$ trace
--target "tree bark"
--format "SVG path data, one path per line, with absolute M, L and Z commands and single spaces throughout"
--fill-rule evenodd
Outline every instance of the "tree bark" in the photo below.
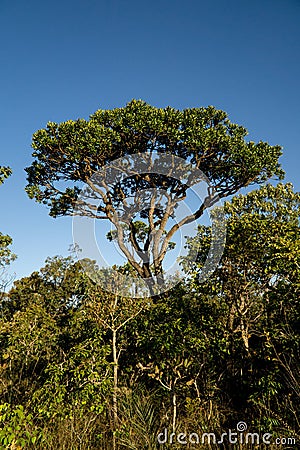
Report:
M 112 341 L 113 359 L 113 406 L 112 404 L 113 420 L 114 427 L 113 434 L 113 450 L 116 450 L 116 438 L 115 433 L 117 428 L 118 422 L 118 368 L 117 345 L 117 330 L 113 329 L 112 331 L 113 337 Z

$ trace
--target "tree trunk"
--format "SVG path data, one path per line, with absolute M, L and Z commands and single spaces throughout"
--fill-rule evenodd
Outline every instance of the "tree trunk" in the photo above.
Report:
M 113 450 L 116 450 L 116 438 L 115 433 L 117 428 L 118 422 L 118 368 L 117 345 L 117 332 L 114 328 L 112 332 L 113 334 L 112 346 L 113 354 L 113 406 L 112 404 L 113 420 L 114 429 L 113 432 Z
M 174 391 L 173 393 L 172 401 L 173 405 L 173 411 L 172 428 L 172 432 L 175 433 L 176 428 L 177 410 L 177 399 L 176 394 Z

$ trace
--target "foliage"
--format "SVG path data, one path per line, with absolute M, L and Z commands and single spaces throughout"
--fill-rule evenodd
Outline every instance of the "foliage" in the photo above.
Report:
M 219 340 L 217 347 L 218 353 L 215 357 L 221 366 L 228 369 L 219 373 L 219 386 L 226 395 L 231 397 L 231 405 L 237 410 L 243 409 L 249 413 L 253 407 L 261 423 L 265 421 L 265 427 L 275 423 L 295 429 L 298 422 L 299 394 L 291 396 L 291 391 L 298 392 L 297 367 L 299 361 L 300 235 L 299 223 L 300 213 L 300 193 L 294 193 L 291 184 L 267 185 L 244 196 L 238 196 L 225 205 L 227 216 L 227 244 L 222 260 L 217 270 L 206 283 L 198 284 L 197 280 L 202 268 L 210 244 L 210 230 L 206 227 L 200 227 L 197 239 L 189 240 L 189 248 L 191 252 L 197 252 L 197 268 L 185 266 L 192 278 L 195 295 L 201 303 L 211 303 L 213 309 L 218 309 L 213 333 Z M 286 405 L 284 412 L 282 405 Z
M 299 376 L 300 346 L 300 193 L 294 192 L 292 184 L 264 185 L 246 195 L 239 195 L 226 202 L 227 242 L 223 256 L 211 277 L 202 283 L 201 275 L 211 242 L 211 227 L 199 226 L 197 237 L 187 240 L 188 258 L 181 259 L 187 280 L 154 299 L 136 299 L 132 294 L 135 287 L 129 284 L 118 291 L 119 274 L 132 274 L 137 269 L 130 259 L 124 266 L 100 270 L 94 261 L 59 257 L 48 258 L 43 268 L 15 282 L 10 291 L 0 297 L 0 448 L 114 450 L 124 448 L 140 449 L 179 448 L 176 444 L 159 447 L 156 435 L 165 428 L 171 433 L 189 430 L 199 433 L 232 429 L 241 418 L 254 430 L 300 439 L 300 380 Z M 210 177 L 218 194 L 224 197 L 236 193 L 240 187 L 284 175 L 278 163 L 281 147 L 245 141 L 246 129 L 230 122 L 225 113 L 212 107 L 183 110 L 154 108 L 141 101 L 132 101 L 126 107 L 108 111 L 98 111 L 87 120 L 70 121 L 59 124 L 49 123 L 46 129 L 35 133 L 33 140 L 35 162 L 28 169 L 28 195 L 48 205 L 52 216 L 72 214 L 82 184 L 88 181 L 93 173 L 120 156 L 129 159 L 134 153 L 169 152 L 193 163 Z M 136 248 L 142 257 L 155 227 L 160 228 L 161 246 L 169 232 L 163 227 L 162 209 L 154 207 L 123 225 L 123 242 Z M 186 195 L 184 187 L 175 180 L 158 176 L 148 177 L 142 174 L 126 183 L 110 186 L 107 193 L 112 208 L 122 207 L 122 195 L 141 201 L 136 195 L 139 188 L 163 187 L 178 200 Z M 0 234 L 0 264 L 6 265 L 14 258 L 9 249 L 10 238 Z M 108 216 L 104 198 L 97 210 L 83 208 L 82 212 L 93 217 Z M 10 174 L 10 168 L 0 168 L 0 185 Z M 120 239 L 118 228 L 107 235 L 109 240 Z M 161 269 L 148 261 L 148 269 L 157 275 Z M 92 281 L 86 273 L 98 274 Z M 205 210 L 198 204 L 199 215 Z M 113 284 L 117 293 L 111 294 Z M 110 289 L 107 293 L 100 285 Z
M 16 255 L 12 253 L 9 247 L 12 243 L 12 239 L 10 236 L 1 234 L 0 232 L 0 269 L 10 264 L 16 257 Z
M 8 167 L 0 166 L 0 186 L 4 181 L 4 180 L 10 176 L 12 172 L 10 168 Z
M 109 362 L 106 358 L 108 353 L 107 347 L 103 341 L 102 333 L 91 316 L 87 314 L 87 310 L 82 308 L 82 292 L 89 282 L 86 278 L 80 265 L 69 258 L 56 257 L 47 260 L 45 267 L 30 276 L 17 281 L 1 304 L 2 316 L 0 320 L 0 339 L 1 343 L 0 360 L 1 383 L 0 396 L 13 406 L 22 403 L 34 418 L 35 425 L 41 429 L 49 420 L 52 425 L 52 433 L 57 432 L 63 420 L 91 427 L 96 418 L 104 414 L 107 394 L 110 390 Z M 81 438 L 81 431 L 77 430 L 71 441 L 77 445 Z M 93 428 L 96 437 L 97 430 Z
M 27 168 L 28 182 L 26 189 L 28 196 L 48 206 L 52 217 L 67 215 L 84 215 L 91 218 L 111 220 L 116 229 L 116 236 L 119 247 L 139 276 L 147 279 L 155 277 L 159 285 L 163 282 L 163 262 L 172 237 L 178 228 L 200 216 L 220 198 L 235 194 L 241 187 L 261 182 L 273 176 L 283 178 L 283 171 L 278 162 L 282 148 L 263 142 L 246 142 L 247 129 L 229 121 L 226 113 L 213 107 L 186 109 L 182 111 L 172 108 L 155 108 L 140 100 L 133 100 L 124 107 L 111 110 L 99 110 L 90 116 L 90 120 L 79 119 L 75 121 L 70 120 L 60 124 L 49 122 L 46 128 L 37 131 L 33 136 L 34 162 Z M 178 163 L 176 157 L 181 158 L 203 172 L 210 179 L 211 186 L 203 203 L 196 206 L 195 212 L 185 217 L 167 230 L 169 219 L 173 218 L 176 209 L 187 194 L 191 174 L 186 168 L 182 168 L 182 181 L 175 179 L 172 175 Z M 146 157 L 155 153 L 163 155 L 167 153 L 172 155 L 166 164 L 168 176 L 154 172 L 153 165 Z M 79 195 L 84 182 L 88 185 L 84 196 Z M 113 169 L 109 164 L 114 161 L 117 166 Z M 93 177 L 100 170 L 102 176 Z M 131 243 L 131 249 L 126 246 L 126 241 Z M 138 162 L 132 157 L 138 153 Z M 125 169 L 127 176 L 122 178 Z M 153 287 L 149 281 L 151 293 Z
M 34 426 L 31 414 L 26 414 L 22 405 L 17 405 L 13 408 L 9 403 L 0 404 L 0 444 L 3 449 L 23 448 L 30 447 L 35 444 L 39 436 L 37 431 Z

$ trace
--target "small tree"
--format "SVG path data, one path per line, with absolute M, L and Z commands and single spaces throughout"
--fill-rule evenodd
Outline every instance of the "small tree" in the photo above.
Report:
M 119 363 L 121 352 L 126 352 L 126 348 L 128 344 L 122 335 L 128 324 L 139 316 L 146 309 L 148 305 L 145 300 L 138 300 L 130 298 L 130 296 L 124 297 L 118 294 L 104 293 L 98 286 L 92 286 L 87 293 L 88 300 L 87 304 L 90 311 L 91 315 L 95 317 L 99 325 L 99 328 L 107 331 L 109 335 L 113 368 L 113 381 L 112 404 L 113 440 L 113 449 L 117 449 L 116 433 L 119 426 L 119 415 L 118 411 L 119 395 Z M 105 284 L 114 283 L 118 286 L 118 272 L 111 274 L 110 271 L 102 271 L 101 274 L 105 280 Z M 119 268 L 120 272 L 123 269 Z
M 186 109 L 182 111 L 172 108 L 156 108 L 142 101 L 133 100 L 124 107 L 111 110 L 99 110 L 88 119 L 69 120 L 60 124 L 49 122 L 46 128 L 38 131 L 33 135 L 33 164 L 26 169 L 28 182 L 26 189 L 29 197 L 48 206 L 52 217 L 77 214 L 97 219 L 108 219 L 115 225 L 118 245 L 128 261 L 140 277 L 163 283 L 163 262 L 173 236 L 178 229 L 199 217 L 220 198 L 235 194 L 240 188 L 255 183 L 259 183 L 273 176 L 284 177 L 278 161 L 282 148 L 263 142 L 246 142 L 247 129 L 230 122 L 226 113 L 213 107 Z M 205 174 L 210 182 L 205 199 L 196 206 L 193 212 L 169 227 L 171 219 L 180 202 L 186 198 L 190 184 L 190 175 L 185 167 L 181 168 L 182 181 L 171 177 L 177 168 L 179 157 Z M 155 154 L 172 154 L 171 160 L 162 163 L 166 172 L 160 173 L 153 171 L 154 161 L 146 158 Z M 84 182 L 89 186 L 89 194 L 84 198 L 79 195 Z M 145 223 L 142 240 L 140 234 L 141 228 L 140 221 Z M 139 226 L 135 226 L 137 212 L 139 215 Z M 101 170 L 102 177 L 92 177 Z M 139 155 L 138 164 L 134 158 L 135 154 Z M 118 159 L 118 165 L 109 165 Z M 126 246 L 126 241 L 130 243 L 131 249 Z

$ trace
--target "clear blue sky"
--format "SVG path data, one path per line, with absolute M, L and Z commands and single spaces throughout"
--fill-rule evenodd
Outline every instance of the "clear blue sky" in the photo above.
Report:
M 300 0 L 216 0 L 212 2 L 197 0 L 154 0 L 150 2 L 133 0 L 53 0 L 49 2 L 33 0 L 0 0 L 1 66 L 0 75 L 1 97 L 1 138 L 0 165 L 10 165 L 15 173 L 0 189 L 1 218 L 0 230 L 11 235 L 14 240 L 13 248 L 19 259 L 11 267 L 18 278 L 40 268 L 47 256 L 66 255 L 72 241 L 71 218 L 51 219 L 45 207 L 27 198 L 24 189 L 26 182 L 24 168 L 31 163 L 31 135 L 38 129 L 44 127 L 49 120 L 59 122 L 69 119 L 86 118 L 97 109 L 123 106 L 133 98 L 139 98 L 161 108 L 169 105 L 179 108 L 213 105 L 228 112 L 230 119 L 247 127 L 251 140 L 263 140 L 284 146 L 283 165 L 286 171 L 286 179 L 294 184 L 296 190 L 300 190 L 299 173 L 300 85 Z

